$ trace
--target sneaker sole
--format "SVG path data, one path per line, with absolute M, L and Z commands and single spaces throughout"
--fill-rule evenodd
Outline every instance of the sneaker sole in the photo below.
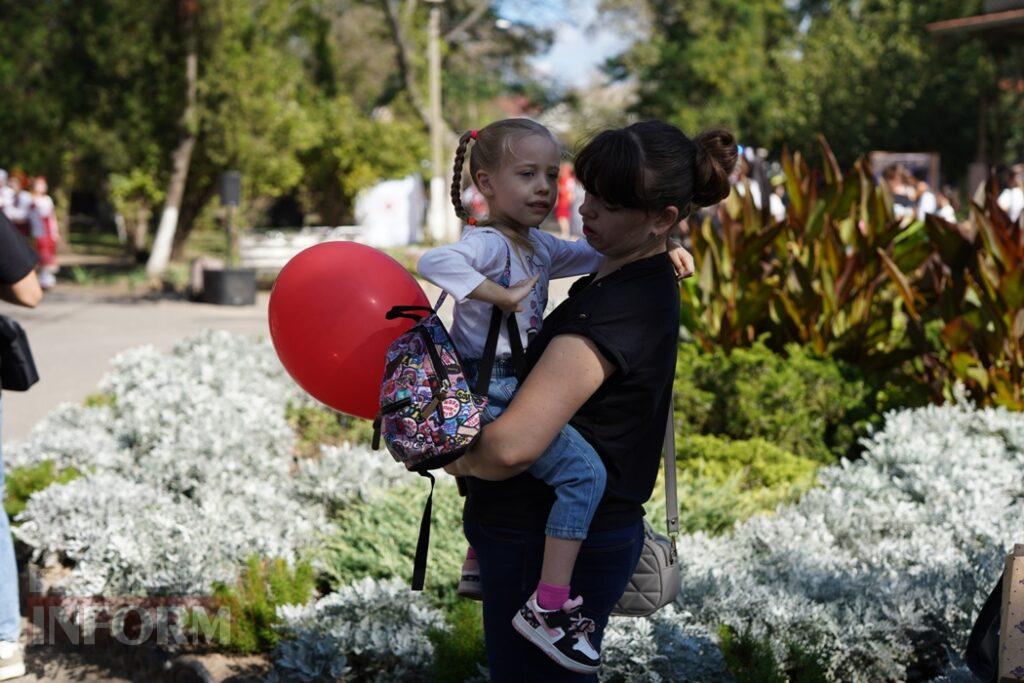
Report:
M 481 590 L 479 581 L 472 582 L 460 580 L 457 589 L 457 595 L 464 598 L 479 601 L 483 601 L 483 595 Z
M 18 662 L 20 663 L 9 665 L 4 667 L 0 667 L 0 681 L 12 679 L 26 675 L 26 669 L 23 662 Z
M 535 629 L 517 612 L 512 622 L 514 629 L 522 636 L 541 650 L 558 665 L 574 672 L 584 674 L 597 673 L 600 667 L 582 664 L 567 657 L 550 642 L 537 635 Z

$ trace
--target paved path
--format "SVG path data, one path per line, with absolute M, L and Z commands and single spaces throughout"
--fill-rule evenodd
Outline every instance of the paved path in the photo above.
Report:
M 88 288 L 66 286 L 49 293 L 38 307 L 32 310 L 1 304 L 3 313 L 16 317 L 28 333 L 41 381 L 26 393 L 3 392 L 3 437 L 6 442 L 26 436 L 31 427 L 61 402 L 79 402 L 97 390 L 98 382 L 109 369 L 110 360 L 121 351 L 146 344 L 168 351 L 180 339 L 207 329 L 222 329 L 244 334 L 267 334 L 266 314 L 268 295 L 261 292 L 255 307 L 228 307 L 165 299 L 149 299 Z
M 41 379 L 29 392 L 3 392 L 2 436 L 6 442 L 23 438 L 37 422 L 62 402 L 79 402 L 96 392 L 99 381 L 109 369 L 110 360 L 121 351 L 147 344 L 166 351 L 181 339 L 208 329 L 221 329 L 248 335 L 267 335 L 267 292 L 261 292 L 254 307 L 215 306 L 179 300 L 147 298 L 114 293 L 110 290 L 63 285 L 47 295 L 37 309 L 24 309 L 0 303 L 0 312 L 13 316 L 26 328 Z M 552 282 L 549 307 L 566 297 L 571 279 Z M 428 283 L 422 283 L 429 299 L 433 302 L 440 291 Z

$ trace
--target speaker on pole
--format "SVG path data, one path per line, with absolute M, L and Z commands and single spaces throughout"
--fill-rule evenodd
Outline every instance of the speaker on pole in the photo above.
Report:
M 236 207 L 240 204 L 241 182 L 241 173 L 237 171 L 224 171 L 220 177 L 220 197 L 222 206 L 231 206 Z

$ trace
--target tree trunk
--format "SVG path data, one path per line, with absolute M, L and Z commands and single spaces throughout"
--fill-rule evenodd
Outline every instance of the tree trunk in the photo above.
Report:
M 391 0 L 381 0 L 381 5 L 387 19 L 392 39 L 396 49 L 396 58 L 405 89 L 410 101 L 426 128 L 430 130 L 432 126 L 432 121 L 428 105 L 423 99 L 422 94 L 413 72 L 411 47 L 407 41 L 402 28 L 400 19 L 393 5 Z M 452 128 L 442 118 L 441 129 L 446 145 L 453 148 L 458 137 Z
M 174 235 L 172 252 L 171 256 L 175 259 L 182 259 L 185 255 L 185 245 L 195 225 L 195 221 L 204 208 L 217 192 L 217 185 L 214 177 L 206 174 L 200 174 L 198 182 L 192 184 L 188 202 L 184 202 L 181 208 L 178 227 Z
M 182 137 L 172 156 L 173 169 L 168 186 L 165 203 L 152 251 L 147 266 L 147 273 L 152 277 L 159 277 L 167 267 L 170 258 L 182 200 L 186 183 L 193 150 L 196 142 L 195 122 L 196 110 L 197 58 L 194 35 L 190 39 L 190 46 L 186 59 L 187 99 L 186 106 L 181 118 Z

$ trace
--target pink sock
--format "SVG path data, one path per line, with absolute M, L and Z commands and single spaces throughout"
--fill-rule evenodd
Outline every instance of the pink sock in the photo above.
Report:
M 475 550 L 471 547 L 470 546 L 467 550 L 466 556 L 465 560 L 474 560 L 476 559 L 476 555 Z
M 547 584 L 542 581 L 538 583 L 537 592 L 537 601 L 540 608 L 546 610 L 554 610 L 561 609 L 564 603 L 569 599 L 570 589 L 568 585 L 562 586 Z

